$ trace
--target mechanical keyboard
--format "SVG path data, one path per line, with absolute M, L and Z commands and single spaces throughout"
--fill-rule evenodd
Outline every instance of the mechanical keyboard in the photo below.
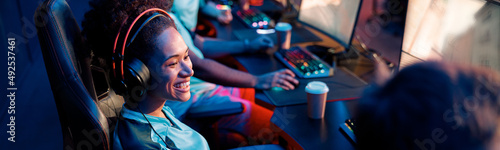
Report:
M 276 57 L 290 69 L 300 78 L 316 78 L 332 76 L 334 69 L 329 65 L 310 52 L 300 47 L 296 46 L 291 48 L 288 50 L 279 50 L 275 53 L 275 57 Z
M 271 20 L 267 15 L 260 11 L 254 8 L 251 8 L 247 10 L 240 10 L 236 11 L 237 18 L 239 18 L 247 27 L 255 29 L 266 29 L 269 27 L 270 21 Z

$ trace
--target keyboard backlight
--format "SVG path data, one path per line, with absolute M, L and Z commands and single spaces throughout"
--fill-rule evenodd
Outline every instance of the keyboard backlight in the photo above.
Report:
M 231 9 L 229 5 L 223 5 L 219 4 L 215 7 L 219 10 L 230 10 Z

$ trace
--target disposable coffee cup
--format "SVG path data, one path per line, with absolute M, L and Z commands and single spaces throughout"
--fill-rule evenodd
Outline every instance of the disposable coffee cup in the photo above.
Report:
M 275 27 L 275 30 L 277 35 L 278 49 L 283 49 L 288 50 L 290 47 L 291 37 L 291 33 L 292 27 L 289 23 L 283 22 L 278 22 Z
M 328 94 L 329 89 L 325 83 L 320 81 L 313 81 L 308 83 L 305 89 L 305 90 L 307 94 L 308 112 L 308 116 L 313 119 L 323 119 L 326 105 L 327 92 Z

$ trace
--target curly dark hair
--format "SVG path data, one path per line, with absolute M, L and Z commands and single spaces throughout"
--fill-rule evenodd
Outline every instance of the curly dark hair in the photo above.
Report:
M 120 35 L 125 35 L 130 25 L 137 16 L 144 11 L 151 8 L 159 8 L 169 12 L 172 5 L 172 0 L 94 0 L 89 3 L 92 9 L 85 14 L 85 17 L 82 23 L 83 28 L 82 33 L 86 39 L 94 55 L 93 64 L 109 69 L 108 65 L 112 63 L 112 52 L 115 39 L 119 29 L 122 28 Z M 176 29 L 174 22 L 171 18 L 157 17 L 144 26 L 139 33 L 134 41 L 127 48 L 124 56 L 133 56 L 146 63 L 150 56 L 151 52 L 158 48 L 154 39 L 165 29 L 172 27 Z M 145 17 L 153 14 L 153 12 L 149 12 Z

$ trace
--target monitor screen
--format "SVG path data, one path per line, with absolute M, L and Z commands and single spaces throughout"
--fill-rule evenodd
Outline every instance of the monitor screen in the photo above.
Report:
M 417 62 L 429 60 L 444 60 L 462 64 L 470 64 L 478 66 L 482 66 L 500 71 L 500 28 L 500 7 L 498 3 L 481 0 L 409 0 L 407 16 L 405 27 L 400 64 L 400 68 Z
M 298 19 L 299 21 L 315 28 L 326 34 L 337 41 L 345 48 L 349 48 L 350 42 L 351 41 L 359 12 L 361 0 L 302 0 L 300 7 Z

